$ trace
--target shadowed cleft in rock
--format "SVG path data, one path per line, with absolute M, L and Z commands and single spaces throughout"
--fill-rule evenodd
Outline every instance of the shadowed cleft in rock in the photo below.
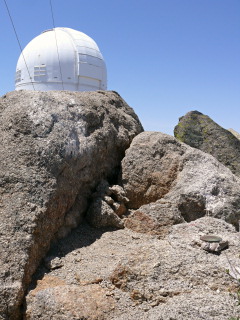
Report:
M 89 197 L 94 189 L 102 179 L 111 178 L 118 173 L 120 162 L 135 135 L 143 130 L 138 118 L 134 112 L 119 95 L 113 92 L 62 92 L 58 91 L 43 92 L 19 91 L 9 93 L 0 99 L 0 190 L 1 196 L 0 221 L 0 319 L 17 320 L 20 316 L 19 309 L 26 289 L 37 266 L 48 250 L 52 240 L 63 237 L 79 224 L 87 207 Z

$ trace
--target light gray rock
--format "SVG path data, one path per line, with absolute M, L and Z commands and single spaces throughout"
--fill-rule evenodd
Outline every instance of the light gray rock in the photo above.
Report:
M 20 316 L 19 310 L 24 293 L 39 262 L 49 248 L 51 241 L 64 236 L 80 222 L 88 204 L 88 199 L 96 186 L 102 179 L 117 176 L 120 163 L 125 151 L 129 146 L 134 136 L 143 130 L 141 125 L 133 110 L 127 105 L 117 93 L 100 91 L 94 92 L 42 92 L 16 91 L 7 94 L 0 99 L 0 191 L 1 195 L 0 216 L 0 319 L 17 320 Z
M 119 180 L 119 184 L 122 184 L 129 200 L 129 208 L 133 209 L 137 209 L 142 205 L 154 202 L 162 197 L 169 192 L 176 183 L 177 177 L 182 168 L 182 158 L 188 147 L 180 143 L 172 137 L 158 132 L 143 132 L 133 141 L 124 158 L 122 161 L 122 175 Z
M 212 156 L 178 141 L 173 137 L 157 132 L 144 132 L 135 137 L 122 162 L 122 175 L 119 182 L 123 187 L 129 200 L 129 208 L 141 211 L 141 206 L 153 203 L 160 199 L 164 202 L 168 202 L 171 208 L 169 218 L 176 223 L 180 216 L 186 221 L 191 221 L 201 217 L 207 214 L 227 221 L 238 227 L 240 216 L 240 179 Z M 162 213 L 164 209 L 162 205 L 156 203 L 155 208 L 155 214 L 159 227 L 161 226 Z M 150 206 L 149 206 L 149 215 L 154 216 Z M 145 214 L 147 214 L 147 209 L 145 206 Z M 175 218 L 171 218 L 174 212 Z
M 232 317 L 238 318 L 240 309 L 237 293 L 239 286 L 238 281 L 230 275 L 230 270 L 240 266 L 239 250 L 240 240 L 239 233 L 235 231 L 234 227 L 222 220 L 209 217 L 203 217 L 192 222 L 175 225 L 171 227 L 167 236 L 160 241 L 156 236 L 138 233 L 125 229 L 105 233 L 82 224 L 66 238 L 61 240 L 51 249 L 49 256 L 62 254 L 63 267 L 46 272 L 43 266 L 38 271 L 38 282 L 36 287 L 29 292 L 26 301 L 26 319 L 31 320 L 38 318 L 39 320 L 56 319 L 84 319 L 145 320 L 149 319 L 158 320 L 192 320 L 201 319 L 228 320 Z M 214 233 L 229 243 L 229 248 L 218 254 L 209 253 L 201 249 L 201 236 Z
M 44 259 L 44 263 L 47 269 L 51 270 L 62 267 L 63 265 L 63 264 L 60 258 L 58 257 L 48 257 Z
M 222 241 L 218 243 L 216 242 L 211 243 L 207 242 L 204 242 L 201 246 L 202 249 L 209 252 L 213 252 L 217 253 L 228 247 L 228 241 Z

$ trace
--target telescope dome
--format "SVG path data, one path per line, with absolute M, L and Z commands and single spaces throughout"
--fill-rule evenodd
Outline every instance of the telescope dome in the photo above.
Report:
M 107 90 L 107 77 L 106 66 L 102 55 L 95 41 L 84 33 L 68 28 L 56 28 L 45 31 L 35 38 L 25 47 L 18 60 L 16 69 L 15 90 L 36 90 L 41 91 L 58 90 L 81 91 Z

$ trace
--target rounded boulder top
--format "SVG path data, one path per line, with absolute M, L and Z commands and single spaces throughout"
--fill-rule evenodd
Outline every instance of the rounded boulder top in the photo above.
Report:
M 95 41 L 84 33 L 68 28 L 59 27 L 45 31 L 31 41 L 23 50 L 18 60 L 16 69 L 15 86 L 15 90 L 35 90 L 42 91 L 57 90 L 84 91 L 107 90 L 107 75 L 106 66 L 102 55 Z

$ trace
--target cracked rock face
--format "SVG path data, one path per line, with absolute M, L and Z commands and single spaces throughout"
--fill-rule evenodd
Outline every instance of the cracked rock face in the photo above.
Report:
M 103 178 L 111 178 L 118 173 L 118 168 L 125 151 L 129 146 L 134 136 L 143 130 L 141 125 L 133 110 L 127 105 L 116 92 L 42 92 L 16 91 L 7 94 L 0 99 L 0 191 L 1 195 L 0 218 L 0 319 L 6 319 L 17 320 L 20 316 L 19 309 L 27 286 L 41 259 L 47 251 L 52 240 L 63 237 L 81 221 L 83 214 L 87 207 L 88 199 L 92 191 Z
M 143 132 L 134 138 L 122 162 L 122 174 L 119 180 L 119 184 L 122 184 L 124 190 L 129 201 L 128 208 L 133 210 L 129 217 L 125 220 L 125 226 L 139 232 L 162 235 L 164 236 L 171 225 L 185 221 L 190 222 L 206 215 L 206 214 L 223 219 L 237 227 L 240 219 L 240 179 L 235 175 L 226 167 L 220 163 L 212 156 L 178 141 L 174 137 L 158 132 Z

